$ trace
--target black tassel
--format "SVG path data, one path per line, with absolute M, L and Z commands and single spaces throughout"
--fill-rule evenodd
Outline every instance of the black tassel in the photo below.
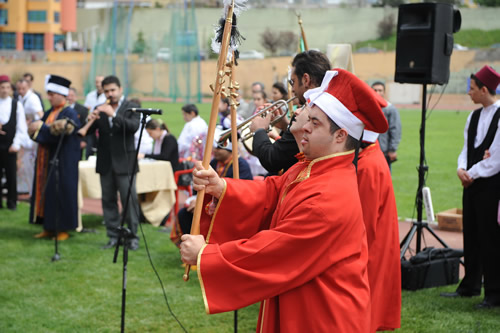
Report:
M 230 45 L 234 45 L 236 46 L 241 45 L 242 40 L 246 40 L 246 38 L 242 36 L 237 28 L 237 21 L 236 16 L 233 12 L 233 16 L 231 32 Z M 220 44 L 222 43 L 222 39 L 224 30 L 225 22 L 226 22 L 225 18 L 221 18 L 219 21 L 219 25 L 216 31 L 216 36 L 215 41 Z M 239 57 L 239 51 L 236 50 L 234 56 L 235 65 L 237 65 L 237 60 Z

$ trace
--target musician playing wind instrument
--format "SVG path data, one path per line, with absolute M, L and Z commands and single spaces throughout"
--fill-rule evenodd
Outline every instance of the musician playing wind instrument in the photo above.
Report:
M 361 206 L 359 199 L 355 168 L 352 162 L 364 128 L 380 133 L 386 131 L 388 126 L 377 100 L 370 88 L 351 73 L 340 70 L 328 72 L 326 91 L 325 86 L 310 90 L 305 95 L 311 106 L 301 142 L 305 159 L 295 164 L 282 177 L 269 177 L 262 181 L 247 181 L 219 178 L 213 169 L 205 170 L 198 162 L 194 174 L 195 189 L 206 191 L 201 228 L 202 235 L 182 235 L 181 256 L 185 263 L 198 265 L 198 274 L 206 309 L 209 314 L 233 310 L 261 301 L 257 332 L 368 332 L 370 327 L 370 295 L 367 271 L 368 253 Z
M 269 138 L 266 131 L 271 120 L 270 114 L 267 118 L 257 117 L 253 120 L 250 129 L 254 134 L 252 148 L 254 155 L 258 157 L 260 162 L 265 169 L 272 173 L 276 173 L 283 169 L 285 171 L 298 161 L 295 155 L 299 153 L 299 148 L 289 128 L 281 134 L 281 138 L 272 143 Z M 305 104 L 304 91 L 320 86 L 326 72 L 331 68 L 330 62 L 326 56 L 320 52 L 311 50 L 297 54 L 293 60 L 292 65 L 291 83 L 293 93 L 298 99 L 300 104 Z M 294 119 L 292 116 L 291 124 L 293 125 Z
M 102 249 L 115 247 L 119 237 L 120 216 L 117 201 L 117 193 L 119 192 L 122 205 L 124 208 L 129 188 L 129 180 L 134 170 L 135 155 L 134 134 L 140 126 L 140 114 L 133 112 L 129 108 L 136 108 L 136 104 L 125 99 L 119 79 L 115 76 L 108 76 L 102 80 L 102 87 L 106 98 L 109 102 L 96 107 L 89 117 L 88 123 L 92 123 L 87 134 L 91 134 L 99 129 L 98 148 L 96 166 L 96 171 L 100 176 L 102 199 L 103 214 L 109 239 L 108 243 Z M 137 250 L 139 246 L 137 231 L 139 220 L 139 208 L 136 191 L 135 178 L 131 190 L 131 195 L 126 216 L 126 222 L 133 235 L 132 239 L 128 240 L 130 250 Z

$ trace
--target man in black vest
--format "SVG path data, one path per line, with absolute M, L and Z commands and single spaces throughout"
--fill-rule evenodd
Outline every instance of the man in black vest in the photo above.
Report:
M 119 192 L 122 205 L 124 208 L 129 188 L 129 179 L 132 175 L 134 168 L 135 157 L 134 134 L 140 126 L 140 113 L 131 112 L 130 108 L 139 107 L 134 103 L 126 100 L 122 94 L 122 89 L 119 79 L 115 76 L 108 76 L 101 82 L 106 98 L 109 102 L 96 107 L 89 117 L 88 121 L 94 121 L 87 134 L 87 135 L 99 130 L 99 136 L 96 168 L 96 172 L 100 174 L 100 178 L 102 194 L 102 205 L 109 241 L 103 248 L 111 248 L 115 246 L 118 240 L 119 234 L 118 228 L 121 221 L 117 201 L 117 193 Z M 129 243 L 129 248 L 136 251 L 139 246 L 137 231 L 139 220 L 139 209 L 134 178 L 126 219 L 129 228 L 134 236 Z
M 17 167 L 16 163 L 17 157 L 17 153 L 25 141 L 29 141 L 23 106 L 17 99 L 13 99 L 10 95 L 12 91 L 10 79 L 7 75 L 0 75 L 0 181 L 5 170 L 7 192 L 7 208 L 11 210 L 16 210 L 17 202 Z M 1 189 L 0 185 L 0 208 L 3 208 Z
M 500 307 L 500 231 L 499 218 L 500 182 L 500 133 L 498 129 L 500 122 L 500 103 L 497 99 L 495 93 L 497 87 L 500 83 L 500 75 L 489 66 L 485 66 L 475 74 L 471 75 L 469 95 L 474 103 L 481 104 L 482 108 L 473 111 L 467 120 L 464 133 L 464 145 L 458 160 L 458 167 L 457 174 L 464 188 L 463 195 L 463 224 L 465 275 L 455 293 L 445 293 L 441 296 L 453 297 L 462 296 L 468 297 L 480 295 L 482 278 L 484 277 L 485 298 L 476 308 Z

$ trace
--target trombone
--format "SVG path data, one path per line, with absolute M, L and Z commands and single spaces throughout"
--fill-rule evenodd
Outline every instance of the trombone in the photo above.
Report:
M 254 136 L 254 133 L 249 130 L 252 120 L 259 116 L 265 118 L 269 113 L 274 112 L 279 110 L 282 112 L 277 116 L 272 119 L 268 128 L 266 131 L 267 132 L 271 131 L 272 127 L 279 122 L 282 118 L 286 116 L 289 110 L 289 103 L 293 101 L 297 97 L 293 97 L 288 100 L 279 100 L 268 106 L 259 111 L 237 125 L 237 130 L 242 133 L 241 139 L 244 141 L 248 140 Z M 231 129 L 228 129 L 222 132 L 218 142 L 223 143 L 229 139 L 231 135 Z

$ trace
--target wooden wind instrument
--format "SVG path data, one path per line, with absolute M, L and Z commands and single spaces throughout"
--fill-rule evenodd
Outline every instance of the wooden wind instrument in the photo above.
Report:
M 89 129 L 95 121 L 95 120 L 99 118 L 94 118 L 94 119 L 89 121 L 77 131 L 77 135 L 81 137 L 85 137 L 86 136 Z M 98 107 L 105 104 L 109 104 L 111 100 L 107 99 L 106 102 L 95 107 L 94 110 Z
M 225 73 L 224 69 L 227 59 L 228 50 L 230 42 L 232 25 L 233 20 L 234 0 L 228 8 L 223 33 L 222 41 L 217 64 L 217 72 L 212 103 L 211 111 L 208 128 L 204 154 L 202 164 L 205 169 L 208 169 L 212 152 L 212 148 L 214 140 L 214 135 L 218 114 L 218 110 L 221 94 Z M 200 221 L 205 190 L 202 190 L 197 193 L 196 203 L 193 215 L 192 225 L 190 234 L 195 235 L 200 234 Z M 190 265 L 186 264 L 183 280 L 188 281 L 189 279 Z

